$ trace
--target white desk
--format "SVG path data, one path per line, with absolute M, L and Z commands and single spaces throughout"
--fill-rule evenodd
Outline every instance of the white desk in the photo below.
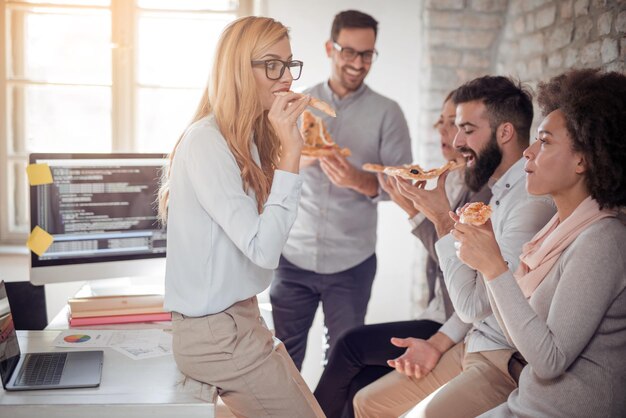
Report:
M 27 417 L 102 418 L 120 417 L 129 418 L 191 417 L 214 418 L 216 394 L 215 388 L 187 378 L 179 372 L 172 356 L 165 356 L 151 359 L 133 360 L 110 348 L 104 348 L 103 368 L 101 385 L 97 388 L 47 390 L 15 392 L 7 392 L 0 388 L 0 416 L 15 418 Z M 52 343 L 60 331 L 18 331 L 18 337 L 22 353 L 32 352 L 65 351 L 54 347 Z

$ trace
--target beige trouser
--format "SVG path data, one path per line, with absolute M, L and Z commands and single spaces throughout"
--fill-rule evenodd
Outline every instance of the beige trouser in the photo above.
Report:
M 175 361 L 182 372 L 193 379 L 216 386 L 219 395 L 235 416 L 242 417 L 324 417 L 323 413 L 281 342 L 275 349 L 271 333 L 261 321 L 256 296 L 235 304 L 219 313 L 202 317 L 187 317 L 178 313 L 173 313 L 173 349 Z
M 464 343 L 459 343 L 444 354 L 437 365 L 428 375 L 420 379 L 407 376 L 394 371 L 359 391 L 353 400 L 356 418 L 370 417 L 374 418 L 397 417 L 413 408 L 407 416 L 412 418 L 421 417 L 443 418 L 474 417 L 506 401 L 509 395 L 517 386 L 517 381 L 523 365 L 512 358 L 513 350 L 501 350 L 464 354 Z

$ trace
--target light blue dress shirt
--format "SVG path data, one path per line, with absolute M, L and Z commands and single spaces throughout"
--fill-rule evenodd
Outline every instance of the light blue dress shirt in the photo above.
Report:
M 474 323 L 465 341 L 467 353 L 512 348 L 509 344 L 492 312 L 484 280 L 481 275 L 458 259 L 454 245 L 455 241 L 451 234 L 447 234 L 436 243 L 436 248 L 447 287 L 456 312 L 439 330 L 458 343 L 469 327 L 466 323 Z M 526 190 L 525 185 L 524 159 L 520 159 L 491 187 L 492 195 L 490 202 L 493 212 L 491 219 L 495 236 L 502 254 L 511 271 L 516 271 L 523 244 L 531 240 L 536 233 L 549 221 L 556 211 L 554 203 L 549 196 L 530 196 Z
M 237 302 L 252 297 L 269 286 L 290 229 L 295 219 L 302 182 L 299 175 L 279 170 L 275 172 L 270 194 L 264 206 L 262 214 L 258 212 L 256 199 L 253 190 L 245 192 L 242 185 L 241 172 L 212 115 L 193 124 L 187 131 L 176 152 L 171 171 L 167 239 L 167 253 L 165 287 L 165 309 L 191 316 L 202 316 L 220 312 Z M 258 149 L 253 143 L 251 149 L 255 162 L 259 163 Z

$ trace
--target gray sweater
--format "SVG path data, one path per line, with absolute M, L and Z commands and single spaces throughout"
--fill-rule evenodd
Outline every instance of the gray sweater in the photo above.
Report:
M 595 223 L 582 233 L 563 253 L 555 265 L 530 298 L 530 303 L 525 299 L 512 274 L 506 273 L 488 283 L 498 316 L 516 347 L 529 363 L 520 376 L 519 388 L 512 392 L 507 402 L 480 416 L 488 417 L 626 417 L 626 227 L 616 218 L 606 218 Z

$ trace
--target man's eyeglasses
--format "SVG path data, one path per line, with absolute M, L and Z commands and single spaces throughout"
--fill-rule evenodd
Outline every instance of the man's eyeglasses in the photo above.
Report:
M 334 49 L 338 51 L 343 59 L 347 61 L 352 61 L 356 59 L 356 57 L 360 55 L 363 63 L 369 64 L 376 60 L 378 53 L 376 50 L 356 51 L 355 49 L 347 47 L 343 47 L 337 43 L 333 42 Z
M 288 68 L 292 76 L 293 80 L 299 80 L 304 62 L 298 60 L 284 61 L 277 59 L 269 59 L 271 60 L 251 61 L 252 66 L 265 66 L 266 77 L 271 80 L 278 80 L 282 78 L 284 74 L 285 68 Z

